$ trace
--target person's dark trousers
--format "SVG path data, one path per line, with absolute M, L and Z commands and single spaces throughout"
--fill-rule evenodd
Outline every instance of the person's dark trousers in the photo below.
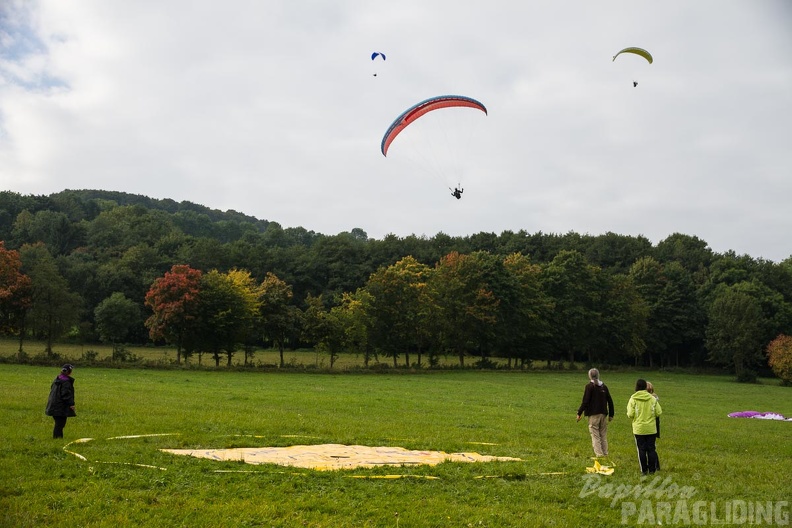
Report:
M 656 438 L 656 434 L 652 434 L 650 435 L 634 435 L 635 438 L 639 461 L 642 474 L 654 473 L 659 466 L 659 462 L 655 444 Z
M 53 438 L 63 438 L 63 430 L 66 426 L 67 418 L 66 416 L 53 416 L 54 421 Z

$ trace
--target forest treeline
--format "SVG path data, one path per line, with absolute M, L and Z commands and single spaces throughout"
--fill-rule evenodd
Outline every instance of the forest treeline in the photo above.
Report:
M 110 191 L 68 190 L 48 196 L 21 195 L 10 191 L 0 192 L 0 332 L 19 338 L 21 356 L 26 337 L 45 340 L 48 354 L 59 339 L 122 344 L 170 343 L 178 347 L 180 359 L 208 354 L 217 364 L 238 354 L 248 357 L 257 346 L 316 347 L 334 357 L 344 352 L 391 357 L 394 364 L 431 365 L 440 354 L 457 356 L 460 364 L 488 365 L 488 357 L 507 358 L 514 367 L 534 361 L 665 366 L 720 366 L 747 380 L 767 366 L 766 347 L 779 336 L 792 334 L 792 258 L 776 263 L 733 253 L 715 253 L 697 236 L 675 233 L 654 245 L 643 236 L 534 233 L 509 231 L 454 237 L 446 235 L 370 238 L 359 228 L 333 235 L 291 228 L 233 211 L 220 212 L 200 205 Z

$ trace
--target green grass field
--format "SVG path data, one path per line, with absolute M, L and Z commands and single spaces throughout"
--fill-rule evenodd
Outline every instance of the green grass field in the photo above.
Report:
M 722 519 L 730 504 L 773 505 L 773 522 L 789 520 L 788 502 L 792 489 L 792 423 L 726 418 L 728 412 L 746 410 L 773 411 L 792 416 L 792 390 L 771 381 L 750 385 L 734 383 L 731 377 L 639 372 L 603 373 L 618 408 L 609 430 L 610 462 L 616 469 L 613 477 L 586 477 L 585 468 L 593 464 L 587 425 L 574 419 L 586 379 L 585 372 L 496 372 L 452 371 L 421 373 L 340 374 L 76 368 L 77 417 L 69 420 L 63 441 L 51 439 L 52 420 L 42 413 L 55 368 L 1 364 L 3 447 L 1 451 L 0 512 L 3 527 L 73 526 L 96 527 L 141 526 L 415 527 L 436 526 L 620 526 L 625 507 L 648 500 L 652 516 L 627 513 L 626 525 L 673 524 L 660 503 L 678 504 L 671 490 L 686 489 L 690 520 L 676 524 L 701 524 L 692 511 L 694 501 L 706 503 L 705 524 Z M 158 448 L 203 448 L 281 446 L 328 443 L 388 446 L 519 457 L 520 462 L 444 463 L 437 466 L 373 468 L 326 472 L 277 466 L 210 461 L 161 453 Z M 662 437 L 658 442 L 665 484 L 646 498 L 614 499 L 613 493 L 651 484 L 640 477 L 632 434 L 624 409 L 639 375 L 653 381 L 664 406 Z M 439 477 L 390 479 L 349 478 L 388 474 Z M 87 459 L 83 460 L 63 450 L 68 441 L 92 437 L 90 442 L 67 446 Z M 122 439 L 112 437 L 164 433 L 175 435 Z

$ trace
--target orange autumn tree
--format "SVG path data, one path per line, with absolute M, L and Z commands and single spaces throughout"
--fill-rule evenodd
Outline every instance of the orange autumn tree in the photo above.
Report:
M 179 364 L 183 350 L 185 359 L 191 354 L 193 347 L 189 339 L 191 332 L 198 320 L 198 297 L 202 272 L 187 265 L 174 265 L 169 272 L 154 281 L 145 297 L 145 304 L 154 312 L 145 322 L 152 340 L 163 339 L 177 348 L 177 362 Z
M 768 362 L 776 376 L 780 378 L 785 385 L 792 385 L 792 336 L 782 334 L 768 344 L 767 348 Z

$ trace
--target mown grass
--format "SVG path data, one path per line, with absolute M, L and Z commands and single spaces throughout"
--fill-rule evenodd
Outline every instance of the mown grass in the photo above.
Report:
M 69 420 L 64 441 L 50 439 L 52 422 L 42 411 L 55 368 L 0 364 L 3 446 L 0 452 L 0 512 L 3 526 L 196 526 L 358 527 L 477 526 L 620 526 L 622 505 L 608 497 L 583 493 L 592 454 L 586 425 L 573 419 L 586 381 L 584 373 L 450 371 L 426 373 L 335 374 L 85 368 L 75 369 L 78 417 Z M 788 501 L 792 490 L 788 473 L 792 463 L 792 423 L 726 418 L 728 412 L 742 410 L 774 411 L 792 416 L 792 391 L 775 383 L 740 385 L 725 376 L 628 372 L 605 376 L 619 411 L 609 431 L 610 462 L 617 472 L 596 482 L 627 486 L 641 485 L 630 426 L 623 412 L 636 378 L 643 375 L 654 382 L 664 407 L 663 436 L 658 443 L 665 479 L 695 489 L 694 501 Z M 322 443 L 379 445 L 520 457 L 520 462 L 445 463 L 432 467 L 388 467 L 325 472 L 268 465 L 257 466 L 180 457 L 160 452 L 159 448 L 211 448 Z M 434 476 L 436 480 L 413 478 L 387 480 L 349 478 L 387 474 Z M 80 437 L 94 440 L 66 448 L 83 455 L 86 461 L 64 451 L 64 445 Z M 119 435 L 178 434 L 130 439 L 110 439 Z M 153 465 L 163 470 L 129 464 Z

